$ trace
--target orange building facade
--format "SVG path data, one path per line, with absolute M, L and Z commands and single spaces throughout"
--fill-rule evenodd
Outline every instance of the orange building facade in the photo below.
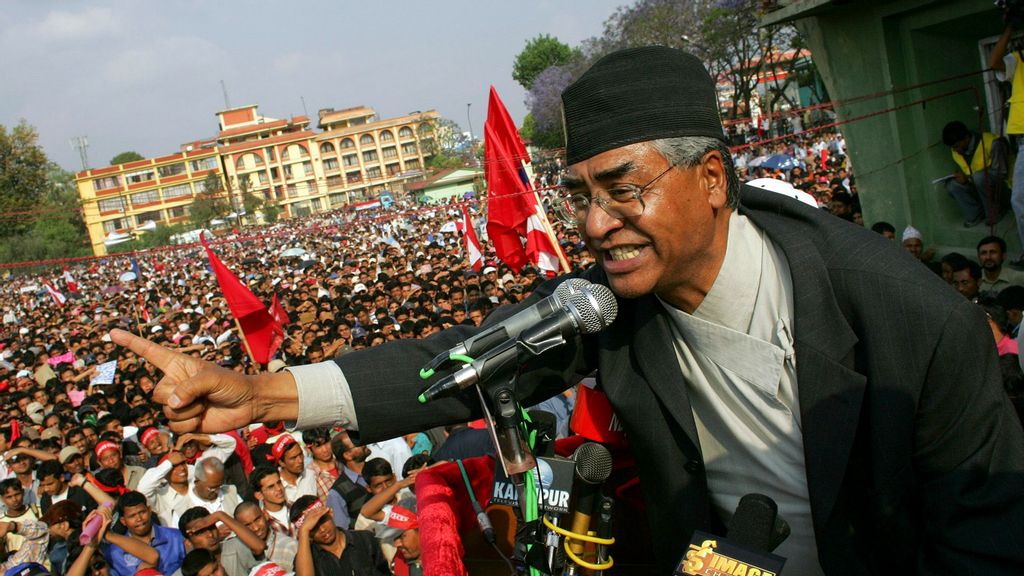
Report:
M 243 188 L 280 207 L 283 218 L 325 211 L 378 196 L 383 190 L 401 194 L 408 183 L 424 179 L 424 166 L 434 152 L 432 121 L 439 117 L 435 111 L 418 112 L 397 118 L 379 120 L 374 109 L 362 106 L 341 110 L 325 109 L 318 112 L 320 132 L 314 132 L 306 115 L 285 120 L 259 116 L 256 105 L 228 109 L 217 113 L 219 133 L 215 138 L 182 145 L 180 153 L 78 172 L 76 182 L 94 254 L 105 255 L 108 247 L 160 226 L 188 222 L 190 206 L 197 195 L 203 193 L 213 173 L 234 211 L 241 211 Z

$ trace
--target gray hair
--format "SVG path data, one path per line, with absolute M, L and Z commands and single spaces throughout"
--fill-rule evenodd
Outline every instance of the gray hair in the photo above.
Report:
M 202 459 L 197 462 L 194 473 L 197 481 L 206 482 L 208 473 L 223 473 L 225 469 L 223 462 L 214 456 L 210 456 Z
M 651 144 L 669 163 L 685 168 L 690 168 L 696 166 L 708 152 L 718 151 L 721 156 L 727 180 L 727 194 L 726 207 L 735 209 L 739 204 L 739 193 L 740 183 L 732 159 L 731 153 L 726 143 L 716 138 L 696 136 L 688 136 L 653 140 Z

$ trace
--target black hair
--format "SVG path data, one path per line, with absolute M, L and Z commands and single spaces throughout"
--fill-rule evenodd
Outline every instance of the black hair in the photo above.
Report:
M 64 469 L 62 464 L 56 460 L 48 460 L 40 463 L 36 471 L 36 477 L 40 480 L 49 477 L 55 477 L 63 480 L 64 474 Z
M 181 572 L 182 576 L 197 576 L 201 573 L 203 569 L 212 564 L 219 563 L 213 553 L 205 549 L 197 548 L 185 555 L 181 565 Z
M 1024 287 L 1016 285 L 1012 285 L 1000 291 L 997 297 L 998 303 L 1006 310 L 1016 309 L 1017 310 L 1024 310 Z
M 972 260 L 965 258 L 962 261 L 950 262 L 954 273 L 964 270 L 969 270 L 970 276 L 976 280 L 981 279 L 982 273 L 980 265 Z
M 884 234 L 886 231 L 895 235 L 896 230 L 894 226 L 890 223 L 883 221 L 879 221 L 871 226 L 871 231 L 880 234 Z
M 115 510 L 117 514 L 123 517 L 125 511 L 128 507 L 132 507 L 142 505 L 148 506 L 147 500 L 143 494 L 137 491 L 129 491 L 122 495 L 117 501 Z
M 984 310 L 987 317 L 994 322 L 997 327 L 1005 334 L 1009 332 L 1009 323 L 1005 309 L 999 305 L 995 298 L 989 297 L 983 297 L 978 300 L 978 305 Z
M 393 475 L 393 470 L 389 461 L 383 458 L 372 458 L 365 462 L 362 472 L 362 476 L 365 480 L 369 481 L 370 478 L 376 476 L 388 476 Z
M 312 495 L 305 495 L 298 498 L 292 505 L 289 514 L 289 522 L 293 524 L 300 518 L 305 511 L 313 502 L 317 500 L 317 497 Z
M 977 243 L 976 249 L 980 250 L 981 246 L 994 243 L 999 245 L 1001 252 L 1005 253 L 1007 249 L 1007 245 L 1004 239 L 997 236 L 991 235 L 983 238 Z
M 20 481 L 16 478 L 10 478 L 0 481 L 0 496 L 4 495 L 10 490 L 20 490 L 24 493 L 24 489 Z
M 951 146 L 962 140 L 970 135 L 970 131 L 964 123 L 960 121 L 951 121 L 944 126 L 942 132 L 942 140 L 945 146 Z
M 407 459 L 403 466 L 402 473 L 402 478 L 407 478 L 412 471 L 433 464 L 434 461 L 429 454 L 423 453 L 415 454 Z
M 302 438 L 303 443 L 308 445 L 316 441 L 329 440 L 330 438 L 330 428 L 326 427 L 320 427 L 303 431 Z
M 195 506 L 185 511 L 178 520 L 178 528 L 182 535 L 187 538 L 186 528 L 188 524 L 196 520 L 204 518 L 210 515 L 210 513 L 207 509 L 200 506 Z
M 259 465 L 254 468 L 249 477 L 250 485 L 250 492 L 254 500 L 256 492 L 261 492 L 261 484 L 263 479 L 269 476 L 279 474 L 278 468 L 268 465 Z

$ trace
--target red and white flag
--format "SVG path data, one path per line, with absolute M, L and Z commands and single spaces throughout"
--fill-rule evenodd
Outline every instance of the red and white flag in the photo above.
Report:
M 482 247 L 476 235 L 472 222 L 465 204 L 463 204 L 462 208 L 464 219 L 463 225 L 465 246 L 465 253 L 470 265 L 474 271 L 478 272 L 482 269 L 483 263 Z
M 141 317 L 145 324 L 149 324 L 151 321 L 151 317 L 142 295 L 141 292 L 137 297 L 138 307 L 139 313 Z
M 66 267 L 64 267 L 63 272 L 63 278 L 69 292 L 76 293 L 78 292 L 78 286 L 76 282 Z
M 66 297 L 58 290 L 56 289 L 50 281 L 45 281 L 44 284 L 48 292 L 58 306 L 63 307 L 66 301 Z
M 553 239 L 547 219 L 535 193 L 531 190 L 522 162 L 529 162 L 529 156 L 509 114 L 492 86 L 488 108 L 488 116 L 484 127 L 485 141 L 485 176 L 488 187 L 488 213 L 487 232 L 499 258 L 516 273 L 528 262 L 533 264 L 552 277 L 562 268 L 568 272 L 561 249 Z

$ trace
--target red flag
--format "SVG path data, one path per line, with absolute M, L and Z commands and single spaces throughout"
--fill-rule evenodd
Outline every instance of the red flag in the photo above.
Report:
M 466 255 L 473 270 L 480 272 L 483 264 L 483 258 L 481 245 L 477 237 L 465 204 L 463 204 L 462 209 L 464 217 L 464 221 L 463 226 Z
M 62 293 L 56 289 L 50 281 L 45 281 L 44 284 L 48 292 L 55 302 L 59 307 L 63 307 L 66 301 L 66 297 Z
M 290 323 L 290 319 L 286 311 L 280 302 L 276 293 L 274 293 L 270 310 L 271 314 L 276 321 L 283 326 Z
M 280 324 L 276 322 L 264 304 L 227 268 L 210 248 L 205 239 L 205 235 L 201 235 L 201 242 L 205 249 L 211 266 L 217 278 L 221 291 L 227 302 L 232 314 L 237 320 L 247 342 L 254 361 L 263 364 L 268 363 L 274 351 L 273 346 L 275 339 L 283 339 L 283 330 Z
M 145 304 L 142 294 L 140 293 L 137 297 L 138 307 L 141 317 L 147 325 L 151 322 L 151 318 L 146 305 Z
M 72 276 L 68 270 L 66 266 L 63 269 L 63 278 L 67 287 L 70 292 L 74 293 L 78 292 L 78 288 L 77 284 Z
M 531 193 L 521 161 L 529 161 L 525 148 L 508 113 L 492 86 L 489 104 L 487 121 L 484 126 L 485 146 L 485 176 L 488 187 L 488 214 L 487 231 L 499 258 L 517 273 L 529 261 L 551 275 L 558 271 L 560 249 L 547 232 L 546 217 L 534 193 Z
M 509 159 L 518 167 L 520 161 L 530 164 L 530 157 L 515 125 L 493 86 L 491 86 L 490 91 L 486 124 L 491 126 L 494 130 L 494 136 L 500 139 L 503 147 L 508 154 Z

